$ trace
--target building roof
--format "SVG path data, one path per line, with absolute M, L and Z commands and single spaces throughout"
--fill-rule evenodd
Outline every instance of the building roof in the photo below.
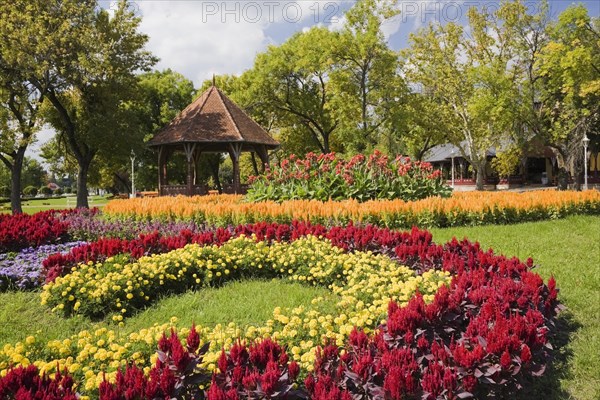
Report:
M 464 157 L 459 147 L 449 143 L 445 144 L 437 145 L 427 151 L 423 159 L 424 161 L 432 163 L 451 160 L 452 157 L 459 158 Z M 530 147 L 525 153 L 527 157 L 540 158 L 550 158 L 554 156 L 552 150 L 539 141 L 535 140 L 530 143 Z M 486 156 L 491 157 L 495 157 L 498 153 L 503 151 L 508 148 L 511 142 L 506 140 L 496 147 L 490 147 L 486 152 Z M 464 141 L 459 144 L 467 153 L 469 151 L 469 147 L 466 141 Z
M 258 124 L 254 121 L 240 108 L 214 85 L 188 106 L 167 125 L 157 133 L 148 143 L 151 146 L 186 143 L 202 143 L 206 144 L 219 143 L 244 143 L 264 145 L 268 148 L 277 148 L 280 144 L 274 139 Z
M 439 162 L 449 160 L 453 157 L 460 158 L 458 157 L 463 157 L 462 153 L 459 147 L 449 143 L 448 143 L 435 146 L 428 151 L 423 158 L 424 161 L 429 162 Z M 486 156 L 496 156 L 496 149 L 493 147 L 486 151 Z M 464 148 L 468 150 L 467 142 L 462 142 L 461 145 Z

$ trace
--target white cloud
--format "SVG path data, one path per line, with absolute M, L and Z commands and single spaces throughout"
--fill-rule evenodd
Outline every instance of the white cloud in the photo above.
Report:
M 213 73 L 220 74 L 239 74 L 252 66 L 256 54 L 264 50 L 268 44 L 282 42 L 288 37 L 271 37 L 266 33 L 268 29 L 278 32 L 290 33 L 301 29 L 307 25 L 314 25 L 328 22 L 332 14 L 339 10 L 339 3 L 331 2 L 325 4 L 315 1 L 242 1 L 139 1 L 134 5 L 142 17 L 140 30 L 149 35 L 148 49 L 161 59 L 157 69 L 172 68 L 195 82 L 195 86 L 200 86 L 202 81 L 211 77 Z
M 200 86 L 203 80 L 210 78 L 213 73 L 219 74 L 230 73 L 238 74 L 252 65 L 256 53 L 264 49 L 270 40 L 264 35 L 264 23 L 250 23 L 240 19 L 240 23 L 235 23 L 236 16 L 224 14 L 220 16 L 206 15 L 212 10 L 207 6 L 212 3 L 193 1 L 152 1 L 139 3 L 142 16 L 141 31 L 149 35 L 148 49 L 161 59 L 157 67 L 158 69 L 171 68 L 183 74 L 194 81 L 195 86 Z M 233 22 L 228 24 L 227 17 Z M 220 22 L 222 17 L 226 22 Z

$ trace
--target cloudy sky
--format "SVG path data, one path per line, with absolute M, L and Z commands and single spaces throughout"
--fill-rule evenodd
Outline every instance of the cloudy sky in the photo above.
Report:
M 132 0 L 132 7 L 142 19 L 140 30 L 149 35 L 148 49 L 161 59 L 156 69 L 172 68 L 193 81 L 196 87 L 214 74 L 239 74 L 252 66 L 255 56 L 266 49 L 270 44 L 280 44 L 294 33 L 315 25 L 327 26 L 331 29 L 338 29 L 344 24 L 344 14 L 355 1 L 303 0 L 214 0 Z M 384 26 L 384 32 L 391 48 L 400 49 L 406 46 L 409 34 L 432 22 L 455 22 L 464 23 L 467 10 L 472 6 L 493 8 L 498 6 L 499 1 L 479 0 L 399 0 L 398 7 L 402 13 Z M 550 0 L 551 13 L 555 16 L 574 2 L 569 0 Z M 53 132 L 45 128 L 38 136 L 38 143 L 29 149 L 29 155 L 35 155 L 40 145 L 52 137 Z M 600 0 L 580 1 L 587 6 L 593 16 L 600 16 Z M 101 5 L 108 9 L 115 6 L 115 2 L 101 1 Z M 525 1 L 531 7 L 537 7 L 537 1 Z

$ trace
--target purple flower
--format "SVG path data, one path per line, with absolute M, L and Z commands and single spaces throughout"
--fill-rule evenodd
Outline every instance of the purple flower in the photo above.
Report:
M 5 290 L 11 288 L 15 288 L 21 290 L 31 289 L 42 285 L 44 281 L 43 268 L 42 264 L 43 260 L 51 254 L 68 252 L 73 248 L 86 243 L 84 242 L 71 242 L 62 244 L 43 245 L 36 248 L 30 247 L 24 249 L 17 253 L 4 253 L 0 254 L 0 290 Z
M 121 220 L 105 220 L 99 212 L 80 212 L 66 215 L 62 217 L 64 221 L 69 223 L 68 231 L 71 238 L 78 240 L 94 241 L 100 238 L 105 238 L 112 237 L 126 239 L 132 239 L 137 237 L 141 234 L 146 234 L 155 232 L 159 232 L 162 236 L 174 236 L 179 234 L 183 229 L 188 230 L 194 233 L 203 231 L 207 228 L 192 221 L 178 222 L 173 221 L 167 222 L 157 220 L 149 221 L 140 221 L 131 219 Z

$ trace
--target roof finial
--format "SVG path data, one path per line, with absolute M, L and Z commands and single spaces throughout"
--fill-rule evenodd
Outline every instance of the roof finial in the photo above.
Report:
M 215 79 L 215 75 L 213 72 L 212 81 L 212 86 L 216 86 Z

